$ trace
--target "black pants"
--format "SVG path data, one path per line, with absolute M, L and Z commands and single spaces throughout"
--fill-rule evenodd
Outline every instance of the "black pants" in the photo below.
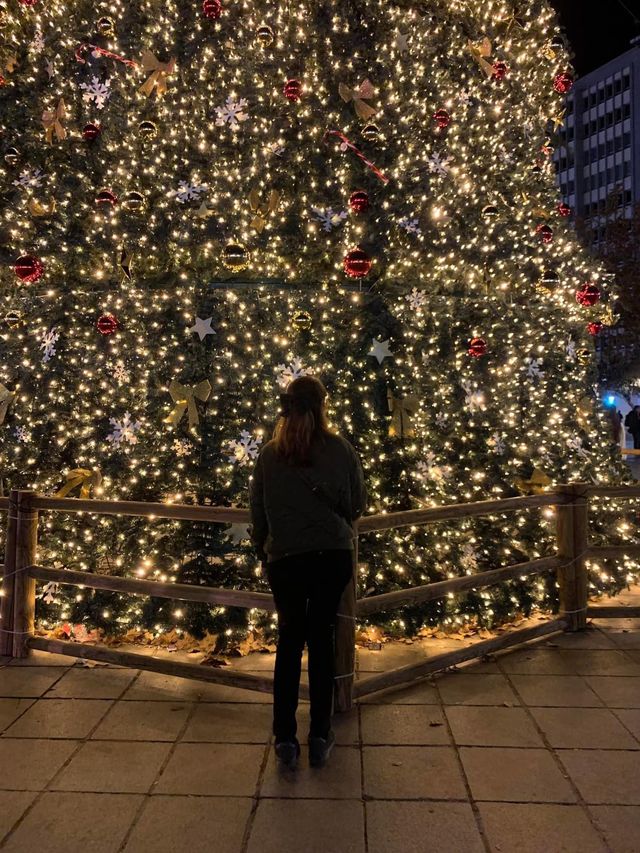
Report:
M 297 731 L 296 716 L 301 669 L 301 658 L 306 639 L 308 650 L 310 705 L 310 735 L 318 737 L 327 737 L 331 722 L 334 679 L 334 634 L 336 615 L 341 596 L 353 573 L 353 553 L 348 550 L 328 550 L 289 556 L 267 565 L 267 575 L 274 597 L 278 618 L 278 639 L 274 679 L 274 709 L 273 732 L 277 742 L 294 740 Z
M 634 443 L 634 449 L 640 449 L 640 433 L 633 433 L 632 435 Z

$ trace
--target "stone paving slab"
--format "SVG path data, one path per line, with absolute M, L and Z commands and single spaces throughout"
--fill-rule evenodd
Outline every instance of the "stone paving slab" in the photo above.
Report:
M 173 853 L 184 850 L 190 853 L 237 853 L 241 848 L 246 825 L 252 809 L 252 798 L 225 797 L 155 796 L 148 799 L 140 816 L 124 848 L 124 853 Z
M 94 853 L 117 853 L 124 838 L 142 802 L 142 797 L 112 794 L 46 792 L 35 804 L 2 848 L 9 853 L 67 853 L 78 851 L 90 851 Z
M 425 853 L 430 850 L 439 853 L 481 853 L 485 850 L 475 817 L 469 803 L 373 801 L 366 804 L 368 853 L 387 853 L 392 850 L 404 853 Z
M 583 809 L 577 805 L 494 803 L 479 803 L 479 810 L 491 849 L 508 853 L 540 853 L 544 851 L 552 853 L 607 853 L 607 848 Z
M 306 750 L 309 706 L 300 701 L 298 720 L 302 754 L 298 771 L 282 771 L 275 762 L 271 725 L 271 695 L 110 666 L 80 667 L 70 658 L 39 653 L 24 661 L 0 661 L 0 853 L 202 853 L 551 853 L 640 853 L 640 620 L 600 621 L 585 634 L 556 636 L 392 690 L 367 697 L 349 713 L 335 718 L 337 743 L 327 768 L 309 768 Z M 426 644 L 388 644 L 380 651 L 358 651 L 358 677 L 414 662 L 443 651 L 434 640 Z M 246 672 L 268 672 L 273 666 L 273 655 L 253 655 L 231 663 Z M 462 644 L 447 640 L 444 647 L 460 648 Z

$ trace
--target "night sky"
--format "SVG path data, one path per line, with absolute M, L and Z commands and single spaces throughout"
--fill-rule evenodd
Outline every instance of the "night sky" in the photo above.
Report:
M 640 12 L 638 0 L 609 0 L 601 5 L 601 10 L 595 13 L 590 10 L 590 4 L 580 0 L 550 0 L 559 13 L 575 53 L 575 64 L 580 74 L 586 74 L 628 49 L 632 37 L 640 34 Z M 628 7 L 631 12 L 625 11 L 623 5 Z

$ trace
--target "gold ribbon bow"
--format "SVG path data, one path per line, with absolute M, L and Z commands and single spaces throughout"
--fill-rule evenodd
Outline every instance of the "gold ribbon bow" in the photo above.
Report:
M 102 479 L 101 472 L 97 469 L 89 469 L 80 468 L 71 470 L 66 473 L 66 482 L 55 495 L 55 497 L 66 497 L 74 490 L 79 487 L 80 489 L 79 495 L 80 499 L 87 499 L 91 497 L 90 493 L 92 488 L 100 486 Z
M 526 495 L 543 494 L 552 483 L 552 479 L 541 469 L 535 468 L 530 479 L 526 480 L 522 478 L 515 481 L 515 484 L 519 491 Z
M 45 130 L 46 139 L 49 144 L 53 143 L 54 132 L 58 141 L 64 140 L 68 134 L 62 124 L 62 120 L 65 118 L 66 110 L 64 102 L 61 97 L 56 108 L 54 111 L 45 110 L 42 115 L 42 124 Z
M 397 398 L 389 389 L 388 394 L 388 404 L 392 419 L 389 428 L 389 437 L 409 437 L 414 436 L 415 432 L 411 419 L 417 412 L 419 407 L 419 399 L 413 395 L 402 398 Z
M 267 223 L 267 217 L 276 211 L 280 202 L 281 194 L 276 190 L 271 190 L 266 202 L 261 202 L 261 194 L 259 188 L 254 188 L 249 195 L 249 201 L 251 212 L 255 214 L 250 226 L 261 234 Z
M 16 396 L 15 392 L 12 392 L 1 383 L 0 384 L 0 424 L 4 423 L 8 408 Z
M 50 217 L 56 210 L 56 201 L 52 197 L 48 204 L 44 204 L 36 199 L 32 198 L 28 202 L 28 209 L 31 215 L 35 217 Z
M 146 81 L 139 87 L 138 91 L 149 98 L 156 87 L 158 97 L 162 97 L 167 92 L 167 77 L 175 71 L 175 59 L 171 58 L 168 62 L 161 62 L 154 54 L 147 50 L 142 53 L 141 62 L 141 68 L 150 75 Z
M 478 42 L 468 41 L 467 48 L 480 67 L 489 77 L 493 76 L 494 70 L 492 64 L 488 61 L 492 53 L 492 44 L 488 37 L 486 37 Z
M 366 103 L 365 99 L 369 100 L 374 97 L 375 93 L 374 87 L 367 78 L 357 89 L 352 89 L 341 82 L 339 85 L 339 93 L 342 99 L 347 103 L 353 100 L 356 112 L 359 118 L 366 121 L 376 114 L 376 110 Z
M 175 426 L 180 422 L 186 410 L 188 410 L 189 425 L 191 429 L 199 423 L 199 418 L 196 403 L 196 398 L 203 402 L 207 401 L 213 388 L 208 380 L 204 380 L 194 386 L 189 387 L 183 385 L 176 380 L 172 380 L 169 387 L 169 392 L 175 404 L 174 408 L 167 418 L 163 419 L 165 423 Z

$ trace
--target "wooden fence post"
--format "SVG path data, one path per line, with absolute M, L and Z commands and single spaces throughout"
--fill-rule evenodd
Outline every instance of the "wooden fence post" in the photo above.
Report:
M 356 601 L 358 558 L 358 540 L 356 534 L 353 562 L 353 572 L 352 579 L 347 585 L 343 593 L 338 609 L 335 632 L 335 653 L 334 712 L 339 713 L 349 711 L 353 706 L 353 690 L 355 666 L 355 651 Z
M 558 556 L 566 562 L 558 571 L 558 579 L 560 594 L 560 614 L 567 614 L 569 631 L 577 631 L 586 629 L 588 596 L 588 579 L 585 561 L 585 555 L 588 548 L 588 499 L 587 494 L 588 486 L 583 483 L 558 487 L 558 493 L 571 496 L 571 502 L 556 507 L 557 515 L 557 536 Z
M 28 567 L 36 563 L 37 541 L 38 511 L 31 506 L 36 493 L 32 491 L 21 490 L 17 492 L 17 518 L 15 572 L 15 588 L 13 630 L 13 656 L 19 658 L 28 656 L 27 638 L 34 634 L 36 581 L 25 572 Z
M 0 656 L 12 656 L 13 650 L 13 627 L 15 592 L 15 559 L 17 520 L 17 491 L 11 490 L 9 498 L 9 507 L 7 515 L 4 556 L 4 574 L 2 580 L 2 595 L 0 599 Z

